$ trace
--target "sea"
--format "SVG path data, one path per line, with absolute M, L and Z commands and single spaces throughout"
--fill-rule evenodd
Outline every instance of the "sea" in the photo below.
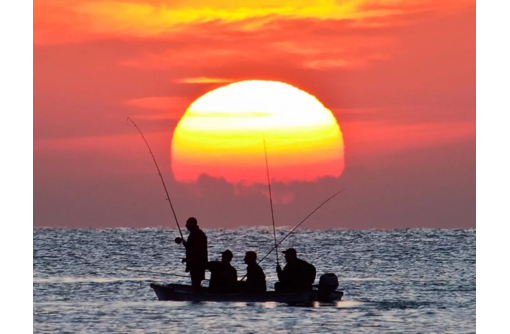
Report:
M 278 262 L 285 264 L 281 251 L 289 247 L 296 248 L 299 257 L 313 264 L 317 270 L 317 280 L 323 273 L 336 273 L 344 296 L 342 301 L 332 304 L 317 303 L 307 306 L 297 306 L 275 303 L 201 303 L 158 301 L 149 285 L 153 282 L 190 284 L 181 261 L 184 256 L 184 248 L 173 241 L 180 233 L 170 228 L 119 229 L 33 229 L 33 333 L 313 333 L 476 333 L 476 229 L 322 230 L 299 229 L 289 235 L 290 229 L 280 228 L 276 231 L 278 241 L 288 236 L 278 248 Z M 234 253 L 233 264 L 240 278 L 245 272 L 244 255 L 247 250 L 256 251 L 260 258 L 271 252 L 261 264 L 267 277 L 268 289 L 272 290 L 277 279 L 273 232 L 271 227 L 233 229 L 203 229 L 208 236 L 209 260 L 219 260 L 223 250 L 229 249 Z

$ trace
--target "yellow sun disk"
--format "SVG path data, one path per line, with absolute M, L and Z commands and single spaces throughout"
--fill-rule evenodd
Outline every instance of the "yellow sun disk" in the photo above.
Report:
M 339 176 L 344 168 L 342 135 L 334 117 L 316 98 L 292 86 L 278 82 L 260 81 L 244 81 L 219 88 L 206 94 L 191 104 L 175 130 L 172 142 L 172 168 L 176 179 L 180 181 L 196 181 L 199 175 L 203 173 L 216 177 L 222 177 L 231 182 L 264 182 L 265 175 L 264 171 L 265 163 L 262 137 L 266 137 L 268 158 L 270 162 L 271 176 L 278 180 L 287 182 L 299 180 L 309 181 L 325 175 Z

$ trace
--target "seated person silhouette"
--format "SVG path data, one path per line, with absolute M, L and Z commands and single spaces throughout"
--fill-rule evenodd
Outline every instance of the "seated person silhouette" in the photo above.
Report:
M 293 292 L 310 291 L 315 280 L 316 270 L 314 266 L 303 260 L 297 258 L 297 253 L 294 248 L 290 248 L 283 252 L 287 263 L 283 269 L 278 264 L 277 271 L 279 281 L 275 285 L 275 291 L 284 292 Z
M 239 281 L 239 290 L 243 292 L 254 293 L 261 293 L 266 291 L 266 277 L 264 273 L 262 268 L 257 263 L 257 256 L 256 252 L 248 251 L 245 256 L 244 261 L 247 265 L 246 281 Z
M 211 276 L 209 286 L 209 292 L 218 293 L 225 293 L 236 292 L 237 288 L 237 271 L 230 263 L 233 257 L 233 255 L 231 251 L 227 249 L 222 254 L 221 261 L 209 261 L 206 267 L 211 273 Z

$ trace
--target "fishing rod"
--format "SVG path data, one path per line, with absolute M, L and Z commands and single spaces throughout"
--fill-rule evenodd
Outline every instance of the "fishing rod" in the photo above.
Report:
M 342 192 L 346 190 L 347 189 L 342 189 L 331 196 L 323 202 L 307 216 L 295 227 L 281 240 L 260 260 L 257 263 L 259 264 L 269 255 L 275 250 L 278 245 L 279 245 L 289 236 L 312 215 L 325 204 L 336 196 Z M 242 282 L 246 277 L 246 275 L 244 275 L 241 280 Z
M 127 120 L 132 122 L 142 137 L 145 143 L 148 148 L 154 162 L 158 171 L 158 174 L 162 182 L 167 198 L 168 201 L 172 210 L 176 223 L 182 240 L 183 239 L 184 239 L 176 214 L 169 195 L 167 188 L 165 183 L 158 165 L 150 147 L 148 143 L 140 129 L 133 120 L 129 117 L 127 117 Z
M 266 167 L 267 176 L 268 184 L 269 197 L 270 199 L 271 212 L 273 227 L 273 231 L 275 248 L 277 251 L 277 242 L 275 228 L 275 224 L 273 206 L 272 196 L 270 179 L 269 172 L 268 162 L 266 145 L 265 136 L 263 138 L 264 148 Z M 276 254 L 277 265 L 279 265 L 278 252 L 276 251 L 277 256 Z

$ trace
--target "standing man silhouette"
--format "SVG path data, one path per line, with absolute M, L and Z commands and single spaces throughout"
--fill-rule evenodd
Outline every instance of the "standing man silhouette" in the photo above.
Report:
M 190 217 L 186 222 L 186 229 L 190 232 L 187 241 L 179 237 L 175 238 L 175 242 L 179 244 L 182 242 L 184 244 L 186 251 L 186 272 L 189 272 L 191 277 L 191 284 L 194 291 L 198 293 L 201 289 L 201 281 L 205 279 L 205 271 L 208 261 L 207 237 L 204 232 L 200 229 L 196 218 Z

